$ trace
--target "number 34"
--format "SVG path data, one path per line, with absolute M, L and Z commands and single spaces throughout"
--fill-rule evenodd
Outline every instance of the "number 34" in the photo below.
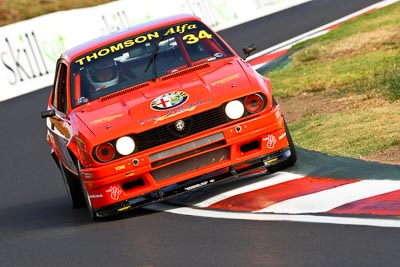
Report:
M 200 39 L 206 38 L 211 39 L 212 37 L 212 35 L 208 33 L 204 30 L 200 30 L 202 31 L 199 31 L 198 36 L 197 36 L 193 34 L 188 34 L 183 37 L 183 40 L 186 41 L 187 44 L 194 44 L 198 42 L 199 42 Z

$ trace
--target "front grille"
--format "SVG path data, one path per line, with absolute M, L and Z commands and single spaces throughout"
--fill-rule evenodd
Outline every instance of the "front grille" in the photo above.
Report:
M 198 155 L 194 157 L 186 159 L 176 163 L 168 165 L 152 171 L 150 173 L 157 182 L 188 172 L 194 170 L 199 169 L 203 167 L 213 165 L 211 164 L 221 163 L 222 161 L 229 160 L 230 151 L 230 147 L 224 147 L 219 149 L 211 151 L 207 153 Z
M 185 124 L 185 129 L 181 131 L 176 130 L 175 122 L 157 127 L 139 134 L 132 135 L 137 145 L 137 149 L 141 151 L 164 144 L 175 140 L 195 134 L 203 131 L 226 123 L 229 121 L 226 116 L 223 107 L 220 107 L 210 110 L 182 119 Z

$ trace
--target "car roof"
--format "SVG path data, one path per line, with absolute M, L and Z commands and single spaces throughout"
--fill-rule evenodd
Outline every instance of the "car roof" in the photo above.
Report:
M 64 52 L 61 56 L 64 60 L 69 61 L 79 56 L 101 47 L 119 40 L 127 38 L 131 36 L 146 32 L 171 25 L 181 23 L 187 21 L 200 21 L 201 19 L 196 16 L 188 14 L 180 14 L 178 15 L 170 16 L 154 20 L 139 24 L 117 31 L 111 33 L 97 38 L 86 42 L 69 49 Z

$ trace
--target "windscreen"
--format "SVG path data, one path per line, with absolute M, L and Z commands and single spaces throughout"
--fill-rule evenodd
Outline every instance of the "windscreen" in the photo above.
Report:
M 75 107 L 104 96 L 148 81 L 156 81 L 159 77 L 180 71 L 201 64 L 233 56 L 232 53 L 216 35 L 200 22 L 193 21 L 170 26 L 131 37 L 90 52 L 75 59 L 71 71 L 71 93 L 73 106 Z

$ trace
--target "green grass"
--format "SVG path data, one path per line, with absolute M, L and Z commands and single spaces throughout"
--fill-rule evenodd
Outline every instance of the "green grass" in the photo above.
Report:
M 299 51 L 292 55 L 292 62 L 285 68 L 266 74 L 274 83 L 274 91 L 277 96 L 288 97 L 304 92 L 315 92 L 333 89 L 338 90 L 360 91 L 361 85 L 365 85 L 365 90 L 370 89 L 368 85 L 386 85 L 378 88 L 381 93 L 386 95 L 388 90 L 392 95 L 391 100 L 400 99 L 395 92 L 400 80 L 398 75 L 400 67 L 400 49 L 388 49 L 384 48 L 371 51 L 362 51 L 358 50 L 359 54 L 352 55 L 353 50 L 343 54 L 336 56 L 329 54 L 329 47 L 322 49 L 318 43 Z M 317 53 L 321 54 L 325 54 L 317 59 L 309 60 L 311 50 L 314 58 L 317 49 L 326 51 Z M 394 40 L 400 44 L 400 39 Z
M 344 107 L 335 113 L 323 114 L 305 114 L 301 120 L 289 125 L 295 143 L 302 147 L 327 153 L 333 155 L 356 157 L 363 156 L 400 145 L 400 2 L 379 10 L 359 17 L 346 23 L 322 36 L 299 44 L 292 48 L 293 53 L 285 66 L 281 66 L 265 74 L 272 80 L 274 93 L 278 97 L 285 99 L 291 99 L 304 94 L 325 96 L 338 105 L 343 105 L 341 100 L 346 97 L 357 96 L 370 100 L 368 106 L 361 104 L 353 103 L 353 107 Z
M 0 26 L 2 26 L 46 14 L 62 10 L 68 10 L 70 9 L 88 7 L 98 5 L 114 1 L 112 0 L 0 0 Z
M 296 144 L 301 147 L 321 151 L 321 146 L 324 152 L 330 155 L 336 155 L 354 157 L 364 156 L 376 151 L 387 149 L 391 147 L 400 145 L 400 137 L 399 133 L 400 127 L 400 119 L 392 114 L 395 113 L 400 114 L 400 105 L 395 108 L 391 107 L 379 108 L 371 108 L 364 110 L 318 115 L 300 122 L 289 125 L 290 129 Z

